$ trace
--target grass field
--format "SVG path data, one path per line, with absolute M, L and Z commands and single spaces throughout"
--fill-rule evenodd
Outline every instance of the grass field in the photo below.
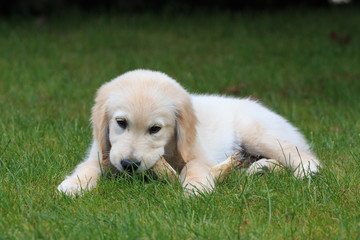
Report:
M 0 239 L 317 239 L 360 239 L 360 17 L 359 8 L 330 8 L 234 13 L 199 13 L 179 16 L 146 14 L 136 15 L 87 15 L 76 13 L 44 19 L 7 19 L 0 22 Z M 144 182 L 140 177 L 131 181 L 123 177 L 100 180 L 99 187 L 79 198 L 72 199 L 56 193 L 56 187 L 84 156 L 91 140 L 90 111 L 96 89 L 103 83 L 126 71 L 137 68 L 146 68 L 165 72 L 179 81 L 191 92 L 206 93 L 224 93 L 240 96 L 253 96 L 288 119 L 303 131 L 324 166 L 320 174 L 312 180 L 296 180 L 289 172 L 267 173 L 262 176 L 246 177 L 239 171 L 234 172 L 214 193 L 190 199 L 184 197 L 180 185 L 157 181 Z

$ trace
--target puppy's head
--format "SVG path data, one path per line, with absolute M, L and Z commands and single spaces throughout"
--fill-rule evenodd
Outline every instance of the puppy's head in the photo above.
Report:
M 121 171 L 133 170 L 140 172 L 151 168 L 155 163 L 165 152 L 166 145 L 176 136 L 178 150 L 186 163 L 193 158 L 193 146 L 196 136 L 196 128 L 197 120 L 194 112 L 189 94 L 174 80 L 162 73 L 145 70 L 135 70 L 122 75 L 115 79 L 103 85 L 98 91 L 94 106 L 92 110 L 92 118 L 94 138 L 98 145 L 100 152 L 100 156 L 102 163 L 106 165 L 110 162 L 114 166 Z

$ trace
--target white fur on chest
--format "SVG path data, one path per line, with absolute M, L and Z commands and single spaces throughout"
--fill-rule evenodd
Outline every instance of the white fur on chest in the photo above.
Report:
M 197 129 L 199 137 L 206 151 L 214 162 L 216 164 L 221 162 L 238 150 L 240 150 L 241 144 L 240 138 L 236 136 L 234 124 L 235 124 L 236 109 L 238 100 L 216 96 L 200 95 L 192 95 L 192 99 L 194 108 L 199 121 Z

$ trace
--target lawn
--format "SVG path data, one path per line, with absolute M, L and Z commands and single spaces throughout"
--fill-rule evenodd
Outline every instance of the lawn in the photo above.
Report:
M 190 14 L 95 14 L 71 13 L 45 18 L 13 18 L 0 20 L 0 239 L 285 239 L 359 239 L 360 233 L 360 16 L 358 7 L 344 8 L 250 11 L 234 13 L 216 12 L 201 12 Z M 261 176 L 247 177 L 240 171 L 234 171 L 214 193 L 193 198 L 185 198 L 180 185 L 151 180 L 145 183 L 141 177 L 130 180 L 122 176 L 101 180 L 97 188 L 81 197 L 72 199 L 56 192 L 56 187 L 82 159 L 91 141 L 90 112 L 96 90 L 101 84 L 126 71 L 138 68 L 154 69 L 165 72 L 176 79 L 191 92 L 224 94 L 236 96 L 252 96 L 291 121 L 305 134 L 324 167 L 315 179 L 295 179 L 289 172 L 267 173 Z

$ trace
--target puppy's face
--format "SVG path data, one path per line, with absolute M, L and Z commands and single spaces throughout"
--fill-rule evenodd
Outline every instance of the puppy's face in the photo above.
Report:
M 109 155 L 110 161 L 119 171 L 133 171 L 140 172 L 151 168 L 156 162 L 165 152 L 165 147 L 170 140 L 174 135 L 176 122 L 174 109 L 170 101 L 163 96 L 160 92 L 155 92 L 145 88 L 142 92 L 141 90 L 123 92 L 120 96 L 114 96 L 109 101 L 109 139 L 111 146 Z
M 175 152 L 180 154 L 183 161 L 187 162 L 197 157 L 196 145 L 196 131 L 197 119 L 191 103 L 191 98 L 184 88 L 173 79 L 163 73 L 146 70 L 136 70 L 124 74 L 105 84 L 98 91 L 92 111 L 93 134 L 98 146 L 101 163 L 106 167 L 110 161 L 119 171 L 133 171 L 140 172 L 151 168 L 160 157 L 165 154 L 165 149 L 168 145 Z

